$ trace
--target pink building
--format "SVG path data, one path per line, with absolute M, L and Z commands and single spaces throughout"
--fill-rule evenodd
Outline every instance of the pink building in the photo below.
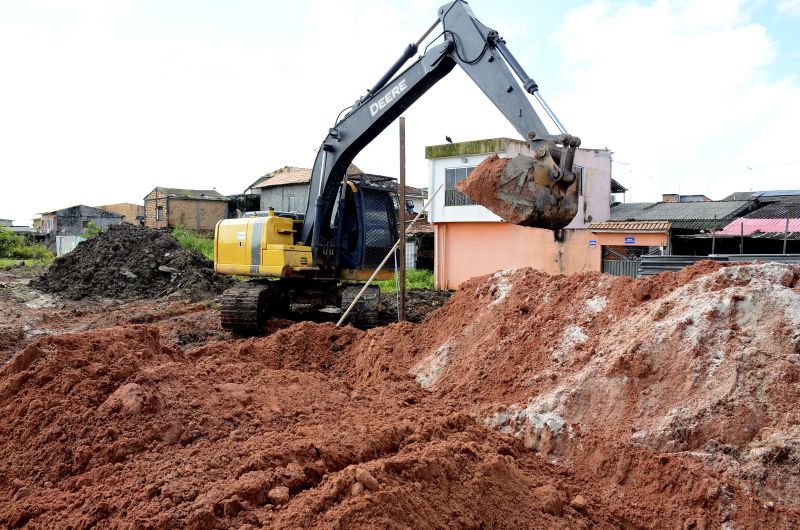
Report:
M 429 171 L 429 190 L 431 194 L 442 184 L 445 188 L 437 195 L 430 207 L 429 220 L 434 224 L 435 246 L 434 273 L 437 287 L 456 288 L 464 281 L 472 277 L 510 268 L 530 266 L 547 273 L 573 273 L 587 271 L 601 271 L 601 251 L 594 234 L 586 229 L 590 223 L 608 220 L 610 216 L 611 164 L 611 152 L 607 150 L 578 149 L 574 160 L 580 171 L 579 212 L 568 227 L 559 234 L 543 229 L 522 227 L 506 223 L 484 207 L 472 203 L 454 187 L 457 182 L 464 179 L 475 166 L 493 153 L 505 158 L 521 154 L 532 155 L 527 142 L 506 138 L 491 139 L 425 147 Z

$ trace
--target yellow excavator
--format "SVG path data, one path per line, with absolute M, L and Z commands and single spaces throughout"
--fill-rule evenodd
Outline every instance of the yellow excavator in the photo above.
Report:
M 339 316 L 363 287 L 348 281 L 367 280 L 394 246 L 399 235 L 395 180 L 346 173 L 356 155 L 418 98 L 459 65 L 527 141 L 537 156 L 507 166 L 506 174 L 500 176 L 503 200 L 518 205 L 522 203 L 534 213 L 524 225 L 556 229 L 565 227 L 577 212 L 577 185 L 573 165 L 574 153 L 581 140 L 568 134 L 539 93 L 537 84 L 525 73 L 497 32 L 478 21 L 465 1 L 456 0 L 439 8 L 437 20 L 416 43 L 410 45 L 379 81 L 338 118 L 320 146 L 312 170 L 306 214 L 270 210 L 247 213 L 244 218 L 219 221 L 215 231 L 215 271 L 221 274 L 255 277 L 225 292 L 221 298 L 222 327 L 240 333 L 255 333 L 269 317 L 290 317 L 314 320 Z M 353 322 L 369 324 L 376 316 L 379 288 L 370 286 L 349 315 Z M 526 96 L 533 94 L 561 132 L 551 136 Z M 408 68 L 399 71 L 417 52 L 420 45 L 440 24 L 442 30 Z M 377 274 L 377 279 L 391 278 L 394 270 L 391 265 Z

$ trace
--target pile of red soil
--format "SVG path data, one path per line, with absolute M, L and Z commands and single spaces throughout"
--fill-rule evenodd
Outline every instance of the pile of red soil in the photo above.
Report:
M 58 294 L 63 297 L 76 300 L 91 297 L 106 297 L 122 299 L 156 297 L 178 294 L 196 299 L 219 293 L 233 284 L 230 278 L 216 274 L 213 269 L 213 263 L 200 253 L 182 247 L 169 232 L 127 224 L 113 226 L 96 236 L 83 242 L 73 251 L 57 259 L 40 279 L 30 285 L 45 292 Z
M 642 281 L 591 274 L 551 277 L 523 268 L 470 281 L 422 324 L 407 323 L 364 331 L 303 322 L 264 338 L 217 342 L 184 349 L 167 343 L 151 325 L 130 325 L 38 339 L 0 371 L 0 526 L 45 528 L 124 524 L 134 528 L 343 528 L 350 527 L 423 528 L 754 527 L 795 528 L 800 524 L 797 477 L 800 317 L 800 268 L 775 264 L 722 267 L 706 262 L 680 273 Z

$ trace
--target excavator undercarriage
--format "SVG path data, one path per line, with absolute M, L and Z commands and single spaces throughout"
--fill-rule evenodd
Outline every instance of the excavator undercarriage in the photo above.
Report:
M 317 322 L 336 321 L 351 303 L 362 286 L 357 284 L 340 284 L 330 281 L 286 279 L 270 280 L 249 280 L 224 292 L 220 300 L 221 323 L 224 328 L 239 334 L 256 334 L 262 329 L 266 320 L 284 318 L 296 320 L 305 320 Z M 348 316 L 348 322 L 360 327 L 370 327 L 378 323 L 380 292 L 378 286 L 370 286 L 360 299 Z

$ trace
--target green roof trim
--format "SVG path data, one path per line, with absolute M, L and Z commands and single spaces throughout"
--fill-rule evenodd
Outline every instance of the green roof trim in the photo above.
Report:
M 425 159 L 432 159 L 491 153 L 505 152 L 508 144 L 513 143 L 521 145 L 527 145 L 525 141 L 501 137 L 497 138 L 455 143 L 449 143 L 425 147 Z

